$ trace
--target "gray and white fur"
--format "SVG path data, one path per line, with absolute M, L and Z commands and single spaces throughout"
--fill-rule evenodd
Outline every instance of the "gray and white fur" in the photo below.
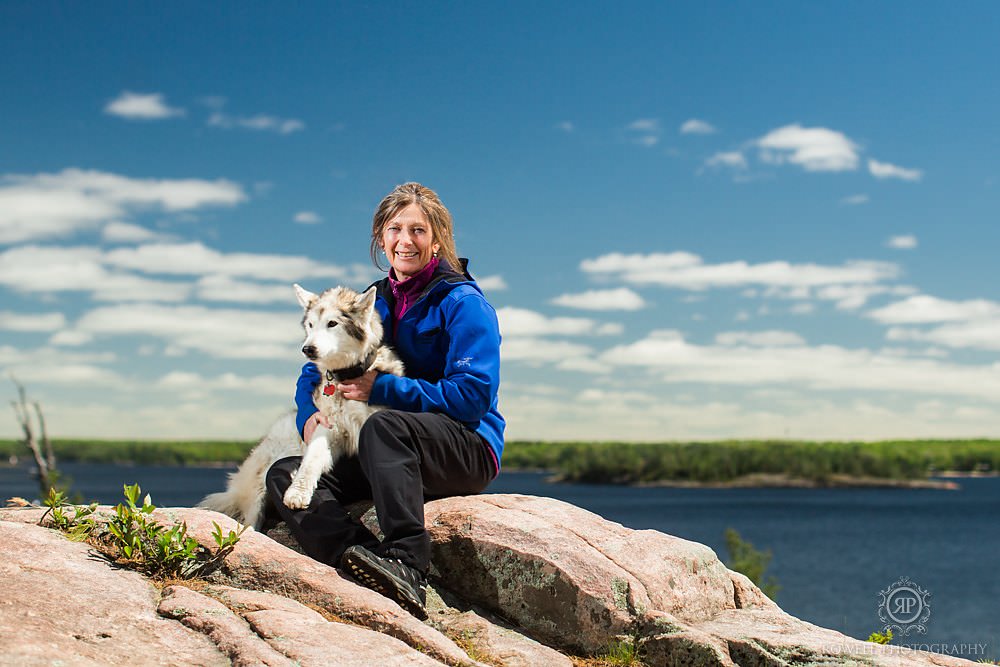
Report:
M 301 455 L 303 459 L 283 499 L 285 505 L 296 510 L 308 507 L 321 475 L 330 470 L 340 457 L 357 455 L 360 428 L 370 415 L 381 408 L 362 401 L 345 399 L 339 389 L 333 390 L 339 379 L 337 371 L 358 366 L 401 376 L 404 372 L 403 364 L 390 347 L 381 344 L 383 329 L 381 319 L 374 307 L 376 294 L 374 286 L 361 294 L 345 287 L 335 287 L 317 295 L 295 284 L 295 293 L 304 310 L 302 322 L 305 338 L 302 347 L 303 353 L 316 364 L 323 379 L 314 391 L 313 402 L 332 427 L 318 426 L 309 443 L 304 445 L 296 428 L 294 412 L 278 419 L 236 472 L 230 474 L 226 490 L 206 496 L 197 506 L 226 514 L 247 525 L 259 528 L 263 520 L 266 497 L 265 476 L 271 465 L 281 458 Z

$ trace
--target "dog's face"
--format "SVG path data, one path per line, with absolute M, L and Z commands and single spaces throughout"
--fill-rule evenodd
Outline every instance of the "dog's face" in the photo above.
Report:
M 335 368 L 354 364 L 361 355 L 381 339 L 381 324 L 377 316 L 373 317 L 376 292 L 374 287 L 361 294 L 345 287 L 335 287 L 318 295 L 308 291 L 296 284 L 294 288 L 297 297 L 304 310 L 302 323 L 305 335 L 302 351 L 307 358 L 327 368 Z

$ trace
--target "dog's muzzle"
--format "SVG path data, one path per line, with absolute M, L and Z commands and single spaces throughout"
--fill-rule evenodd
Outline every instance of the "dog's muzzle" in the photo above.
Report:
M 318 357 L 318 351 L 315 345 L 307 345 L 302 347 L 302 352 L 308 359 L 315 361 Z

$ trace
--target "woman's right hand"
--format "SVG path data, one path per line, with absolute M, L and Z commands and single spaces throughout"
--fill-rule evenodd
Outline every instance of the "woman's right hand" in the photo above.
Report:
M 331 429 L 331 423 L 319 412 L 312 414 L 306 422 L 303 429 L 303 441 L 308 444 L 311 441 L 317 427 L 321 425 Z

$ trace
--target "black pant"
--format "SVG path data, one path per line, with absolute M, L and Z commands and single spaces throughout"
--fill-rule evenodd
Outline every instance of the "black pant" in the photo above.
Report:
M 489 446 L 480 436 L 450 417 L 437 413 L 416 413 L 393 410 L 384 410 L 371 415 L 360 431 L 358 457 L 342 458 L 321 478 L 308 509 L 296 510 L 286 507 L 282 499 L 300 462 L 300 457 L 285 458 L 272 465 L 267 474 L 267 489 L 270 502 L 307 554 L 317 560 L 336 566 L 345 550 L 351 545 L 361 545 L 384 557 L 396 558 L 425 573 L 430 565 L 430 540 L 424 525 L 424 498 L 477 494 L 487 487 L 496 472 Z M 373 500 L 384 539 L 382 543 L 366 528 L 349 516 L 343 505 L 366 499 Z

